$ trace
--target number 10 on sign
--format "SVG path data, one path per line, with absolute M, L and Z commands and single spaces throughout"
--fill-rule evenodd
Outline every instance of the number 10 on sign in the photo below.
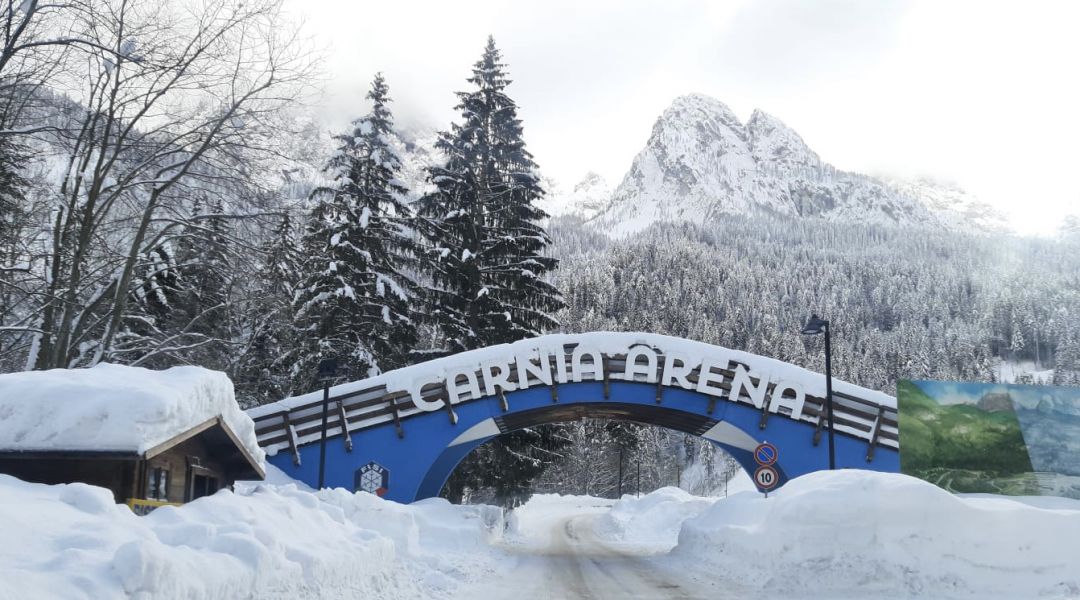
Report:
M 769 490 L 776 486 L 779 480 L 779 476 L 776 470 L 771 466 L 764 465 L 758 467 L 754 474 L 754 480 L 759 489 L 761 489 L 767 498 Z

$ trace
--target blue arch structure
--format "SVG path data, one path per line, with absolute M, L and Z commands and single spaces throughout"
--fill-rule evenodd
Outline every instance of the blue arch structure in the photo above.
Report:
M 713 371 L 730 373 L 726 395 L 716 395 L 720 388 L 690 389 L 663 378 L 663 368 L 680 365 L 662 358 L 686 347 L 670 350 L 671 343 L 645 344 L 657 357 L 654 377 L 642 376 L 652 363 L 640 364 L 636 378 L 613 379 L 641 360 L 630 342 L 620 355 L 620 344 L 599 353 L 593 380 L 574 381 L 569 372 L 564 383 L 538 381 L 524 389 L 504 390 L 488 388 L 483 366 L 477 366 L 476 397 L 447 402 L 448 385 L 459 387 L 459 376 L 449 375 L 441 391 L 429 382 L 425 388 L 444 399 L 434 410 L 419 398 L 411 410 L 393 400 L 392 415 L 377 416 L 371 400 L 359 400 L 350 417 L 347 394 L 374 389 L 358 381 L 335 390 L 330 410 L 336 416 L 328 430 L 325 485 L 376 492 L 393 501 L 406 502 L 436 496 L 455 467 L 470 451 L 499 435 L 530 426 L 589 417 L 627 420 L 671 428 L 707 439 L 732 455 L 750 475 L 757 469 L 752 450 L 764 441 L 777 446 L 779 484 L 805 473 L 828 468 L 828 448 L 821 433 L 823 406 L 814 404 L 815 377 L 823 387 L 824 377 L 787 365 L 782 370 L 787 384 L 769 383 L 769 393 L 756 403 L 751 386 L 738 387 L 738 370 L 760 374 L 753 382 L 772 381 L 750 368 L 776 367 L 777 361 L 707 346 L 713 355 L 719 349 L 734 369 Z M 838 467 L 899 471 L 899 443 L 895 436 L 895 404 L 887 396 L 838 382 L 838 430 L 835 438 Z M 318 480 L 321 422 L 321 405 L 310 395 L 252 409 L 260 439 L 271 455 L 268 460 L 291 476 L 314 486 Z M 560 348 L 582 348 L 588 341 L 586 333 L 569 342 L 557 335 Z M 793 405 L 798 394 L 805 394 L 805 409 L 798 415 L 776 404 Z M 654 342 L 674 339 L 644 334 L 619 334 Z M 429 367 L 439 374 L 449 373 L 444 358 Z M 504 346 L 503 356 L 520 355 L 521 347 Z M 798 378 L 793 373 L 809 380 L 808 390 L 798 389 Z M 382 389 L 392 397 L 394 385 L 388 382 Z M 526 345 L 529 352 L 551 344 Z M 480 365 L 484 362 L 459 360 L 457 364 Z M 567 350 L 567 362 L 572 364 L 576 355 Z M 697 381 L 708 362 L 698 366 Z M 409 368 L 422 373 L 425 365 Z M 697 360 L 685 352 L 689 364 Z M 723 386 L 723 376 L 713 382 Z M 603 338 L 610 347 L 610 333 Z

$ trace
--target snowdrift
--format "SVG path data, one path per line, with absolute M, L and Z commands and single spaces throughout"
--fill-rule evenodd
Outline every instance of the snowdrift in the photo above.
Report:
M 113 598 L 358 598 L 389 599 L 446 597 L 454 586 L 486 567 L 489 540 L 502 531 L 501 511 L 491 507 L 454 507 L 441 500 L 406 507 L 363 493 L 353 494 L 340 489 L 311 493 L 292 486 L 255 486 L 242 495 L 224 491 L 179 507 L 161 507 L 145 517 L 136 517 L 126 506 L 114 504 L 110 491 L 82 484 L 48 486 L 0 476 L 0 598 L 108 599 Z
M 677 543 L 680 527 L 684 521 L 703 512 L 718 500 L 694 496 L 679 488 L 665 487 L 641 497 L 625 496 L 611 506 L 611 510 L 597 517 L 592 524 L 594 533 L 606 543 L 632 546 L 657 552 L 669 551 Z
M 253 421 L 237 406 L 232 383 L 224 373 L 193 366 L 182 366 L 160 371 L 103 363 L 91 368 L 20 372 L 0 375 L 0 449 L 23 451 L 76 450 L 144 452 L 176 435 L 220 415 L 250 454 L 262 464 L 265 454 L 257 444 Z
M 964 498 L 905 475 L 849 470 L 812 473 L 793 480 L 767 499 L 756 493 L 741 493 L 716 502 L 682 524 L 676 548 L 668 558 L 671 566 L 703 580 L 766 592 L 768 597 L 803 596 L 811 589 L 816 597 L 988 597 L 1001 598 L 1080 597 L 1080 503 L 1057 503 L 1052 510 L 1005 498 Z

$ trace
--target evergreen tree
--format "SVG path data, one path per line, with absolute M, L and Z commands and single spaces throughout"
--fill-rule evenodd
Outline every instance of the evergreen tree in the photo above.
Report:
M 24 216 L 25 190 L 29 184 L 26 179 L 22 176 L 20 166 L 25 159 L 23 150 L 11 136 L 0 136 L 0 266 L 6 266 L 14 257 L 21 230 L 21 223 Z M 0 123 L 6 121 L 0 117 Z
M 558 291 L 543 277 L 558 266 L 557 260 L 543 254 L 551 239 L 538 223 L 548 215 L 534 205 L 544 194 L 530 153 L 525 149 L 521 121 L 517 118 L 515 102 L 504 93 L 509 82 L 493 39 L 489 39 L 482 57 L 475 65 L 469 81 L 476 89 L 458 93 L 462 122 L 440 135 L 437 147 L 449 157 L 445 165 L 430 169 L 430 180 L 437 189 L 418 201 L 429 239 L 433 268 L 435 310 L 432 315 L 445 334 L 448 352 L 457 352 L 532 337 L 559 325 L 550 315 L 564 306 Z
M 301 278 L 300 269 L 303 261 L 296 230 L 287 212 L 260 249 L 259 255 L 265 257 L 255 273 L 250 303 L 245 311 L 245 331 L 250 332 L 243 356 L 232 375 L 237 389 L 238 400 L 246 407 L 279 400 L 288 394 L 291 365 L 282 360 L 292 346 L 291 305 Z
M 204 209 L 202 202 L 196 201 L 192 217 L 186 225 L 178 243 L 179 282 L 180 294 L 172 315 L 172 328 L 200 346 L 188 353 L 188 358 L 197 364 L 212 365 L 226 365 L 230 362 L 227 348 L 233 340 L 230 305 L 231 289 L 234 276 L 231 242 L 232 228 L 226 216 L 223 201 L 218 197 Z
M 510 82 L 492 37 L 468 80 L 472 90 L 458 93 L 461 121 L 440 135 L 437 147 L 448 157 L 445 165 L 430 169 L 429 178 L 436 189 L 419 200 L 420 214 L 429 245 L 433 281 L 431 317 L 443 331 L 448 354 L 533 337 L 559 325 L 550 314 L 564 307 L 560 294 L 544 277 L 557 266 L 557 260 L 543 254 L 551 239 L 538 223 L 548 215 L 534 205 L 543 195 L 532 157 L 526 149 L 514 101 L 504 93 Z M 460 502 L 467 491 L 494 481 L 496 500 L 512 506 L 524 500 L 531 493 L 530 483 L 548 467 L 565 440 L 554 426 L 509 433 L 472 453 L 458 468 L 447 485 L 447 496 Z
M 132 312 L 118 338 L 117 353 L 129 360 L 140 360 L 143 366 L 163 367 L 181 362 L 228 370 L 233 361 L 231 350 L 235 335 L 231 303 L 235 277 L 232 244 L 232 228 L 224 213 L 224 204 L 220 198 L 215 200 L 209 210 L 204 208 L 205 198 L 197 195 L 190 215 L 176 234 L 166 237 L 146 253 L 131 289 Z
M 419 289 L 408 273 L 415 268 L 417 248 L 405 226 L 411 219 L 411 211 L 404 201 L 407 190 L 398 177 L 402 164 L 388 143 L 393 127 L 387 86 L 381 74 L 376 76 L 367 97 L 373 102 L 370 114 L 353 122 L 350 132 L 334 137 L 340 145 L 326 168 L 334 177 L 334 185 L 317 189 L 313 195 L 318 199 L 303 243 L 308 257 L 304 271 L 308 274 L 294 305 L 295 321 L 300 335 L 309 339 L 310 350 L 298 355 L 295 370 L 296 392 L 310 388 L 316 365 L 321 358 L 334 357 L 339 360 L 339 374 L 356 380 L 405 365 L 416 340 L 416 305 Z

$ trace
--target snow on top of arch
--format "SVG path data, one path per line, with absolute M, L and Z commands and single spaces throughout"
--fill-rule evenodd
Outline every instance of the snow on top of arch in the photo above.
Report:
M 609 355 L 625 353 L 630 346 L 645 345 L 665 355 L 673 353 L 683 355 L 695 360 L 710 357 L 741 362 L 774 381 L 781 380 L 800 383 L 807 394 L 823 398 L 826 392 L 825 377 L 821 374 L 771 358 L 700 342 L 658 334 L 638 332 L 591 332 L 580 334 L 552 334 L 464 352 L 391 371 L 368 379 L 341 384 L 330 388 L 332 396 L 384 385 L 392 389 L 406 389 L 416 379 L 431 380 L 444 379 L 448 374 L 468 368 L 478 369 L 483 363 L 511 360 L 516 356 L 526 356 L 541 352 L 554 355 L 562 354 L 566 345 L 580 345 Z M 851 395 L 890 408 L 896 408 L 896 399 L 892 396 L 833 378 L 833 392 Z M 315 391 L 250 409 L 247 414 L 254 418 L 283 411 L 321 400 L 322 391 Z

